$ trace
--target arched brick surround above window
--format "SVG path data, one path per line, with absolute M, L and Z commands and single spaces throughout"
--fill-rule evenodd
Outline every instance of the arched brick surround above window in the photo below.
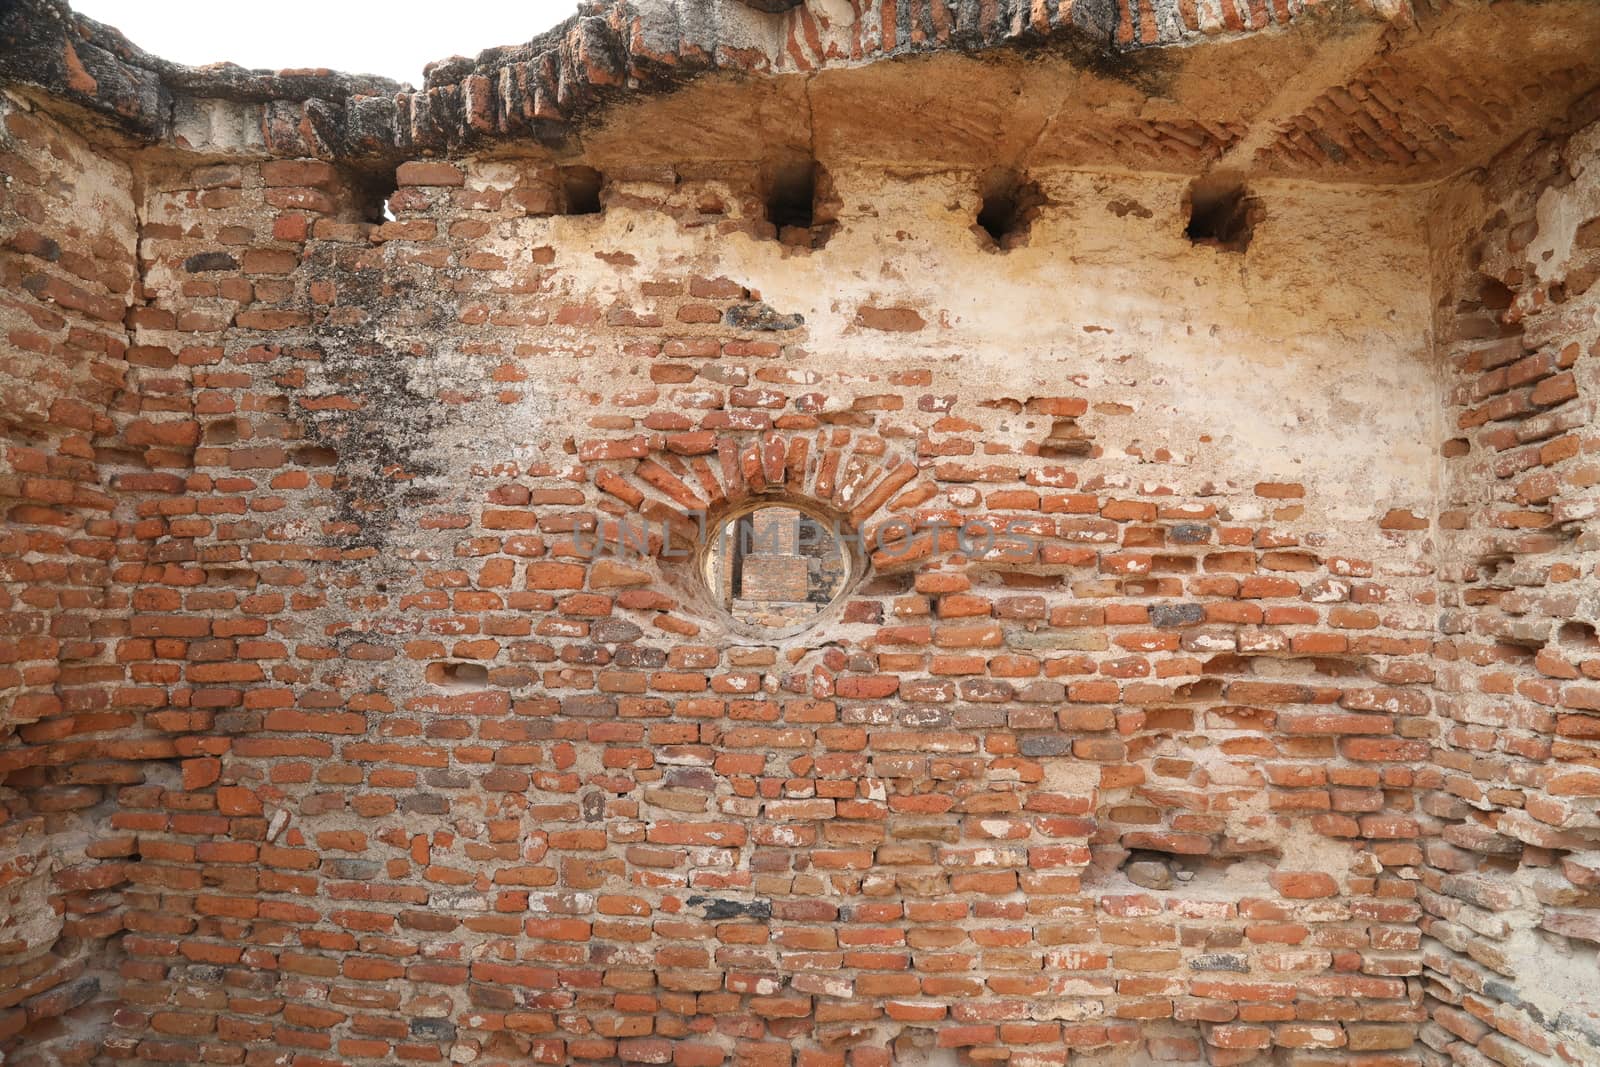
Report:
M 706 520 L 755 498 L 794 499 L 836 514 L 854 529 L 870 531 L 886 511 L 909 508 L 931 496 L 931 486 L 914 487 L 920 469 L 912 457 L 890 449 L 881 438 L 844 429 L 823 428 L 810 433 L 743 433 L 706 431 L 586 441 L 577 447 L 579 456 L 592 470 L 591 483 L 611 500 L 643 518 L 696 537 Z

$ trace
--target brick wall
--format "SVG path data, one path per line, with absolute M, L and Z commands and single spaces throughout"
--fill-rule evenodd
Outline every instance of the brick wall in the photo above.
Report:
M 1187 240 L 1179 176 L 1046 168 L 1029 239 L 999 254 L 974 235 L 979 176 L 839 164 L 835 228 L 815 250 L 775 241 L 747 165 L 611 168 L 598 214 L 563 215 L 554 167 L 508 159 L 411 160 L 398 168 L 389 221 L 372 221 L 374 175 L 321 161 L 136 154 L 124 170 L 9 99 L 5 106 L 8 240 L 4 253 L 7 391 L 6 716 L 0 966 L 17 968 L 0 1029 L 17 1062 L 454 1063 L 1057 1064 L 1091 1053 L 1176 1062 L 1391 1065 L 1594 1055 L 1529 986 L 1511 952 L 1554 934 L 1581 967 L 1593 911 L 1586 607 L 1595 574 L 1585 519 L 1594 304 L 1569 284 L 1556 301 L 1537 241 L 1564 240 L 1584 270 L 1588 229 L 1526 222 L 1588 210 L 1590 185 L 1551 183 L 1555 148 L 1447 191 L 1262 183 L 1267 216 L 1242 254 Z M 722 516 L 761 496 L 804 500 L 862 538 L 870 565 L 835 616 L 781 641 L 730 634 L 698 585 L 690 511 Z M 1518 276 L 1440 220 L 1493 219 L 1486 232 L 1536 264 Z M 643 528 L 646 552 L 595 555 L 594 540 Z M 1587 133 L 1565 142 L 1565 166 L 1594 157 Z
M 1447 388 L 1441 512 L 1441 619 L 1436 784 L 1426 806 L 1438 827 L 1423 874 L 1428 991 L 1435 1004 L 1423 1040 L 1458 1064 L 1592 1062 L 1600 1039 L 1600 984 L 1595 981 L 1600 931 L 1600 640 L 1594 516 L 1600 503 L 1600 442 L 1594 430 L 1600 348 L 1600 189 L 1591 159 L 1600 129 L 1592 106 L 1578 110 L 1567 136 L 1526 140 L 1488 170 L 1442 190 L 1436 235 L 1441 263 L 1439 319 Z
M 0 1047 L 12 1046 L 24 1029 L 92 1013 L 107 992 L 94 948 L 121 929 L 120 899 L 135 841 L 110 829 L 122 788 L 140 779 L 142 760 L 172 755 L 171 741 L 159 739 L 183 714 L 141 698 L 142 685 L 115 649 L 127 633 L 132 583 L 116 581 L 130 542 L 120 497 L 148 492 L 167 479 L 144 465 L 168 454 L 168 445 L 135 418 L 143 406 L 158 409 L 182 392 L 129 352 L 122 320 L 136 289 L 133 177 L 127 167 L 102 159 L 76 133 L 0 98 L 0 419 L 6 439 L 0 454 L 0 503 L 6 519 L 0 538 L 0 885 Z

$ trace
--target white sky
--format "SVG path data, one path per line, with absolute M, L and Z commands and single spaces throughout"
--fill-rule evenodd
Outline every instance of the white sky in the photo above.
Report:
M 378 74 L 421 86 L 423 64 L 454 55 L 474 56 L 486 47 L 523 43 L 576 12 L 577 0 L 342 0 L 268 0 L 260 4 L 215 0 L 71 0 L 74 10 L 120 30 L 136 45 L 161 58 L 196 66 L 229 60 L 248 68 L 326 67 L 349 73 Z

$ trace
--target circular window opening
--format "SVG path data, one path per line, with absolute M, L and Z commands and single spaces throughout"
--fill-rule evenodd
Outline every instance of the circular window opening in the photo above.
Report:
M 849 581 L 852 567 L 843 541 L 827 522 L 797 508 L 783 505 L 766 505 L 728 517 L 712 533 L 703 560 L 703 575 L 714 602 L 735 621 L 748 628 L 772 634 L 790 633 L 811 624 L 839 598 Z

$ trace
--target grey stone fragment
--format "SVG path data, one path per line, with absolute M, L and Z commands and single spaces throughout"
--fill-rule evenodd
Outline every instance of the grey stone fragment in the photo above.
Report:
M 770 919 L 772 912 L 771 900 L 759 899 L 745 901 L 696 895 L 688 898 L 688 905 L 696 907 L 704 907 L 705 918 L 714 920 L 738 917 L 748 917 L 762 920 Z
M 1141 860 L 1130 863 L 1125 869 L 1128 878 L 1135 884 L 1151 890 L 1167 890 L 1173 885 L 1173 878 L 1170 866 L 1164 862 L 1148 860 Z
M 664 649 L 647 646 L 627 645 L 625 644 L 615 650 L 615 662 L 618 667 L 627 668 L 658 668 L 666 665 L 667 655 Z
M 1019 740 L 1019 750 L 1025 756 L 1035 757 L 1040 756 L 1059 756 L 1071 754 L 1072 737 L 1055 734 L 1025 735 Z
M 233 256 L 225 252 L 215 251 L 192 255 L 183 261 L 183 269 L 189 273 L 236 270 L 240 265 Z
M 1153 625 L 1158 628 L 1172 628 L 1195 625 L 1203 621 L 1205 612 L 1201 604 L 1159 604 L 1150 607 L 1150 616 Z
M 762 301 L 730 306 L 723 317 L 727 325 L 740 329 L 765 332 L 776 332 L 797 329 L 804 324 L 804 317 L 798 313 L 781 314 Z
M 324 859 L 322 869 L 332 877 L 351 880 L 369 880 L 379 877 L 381 867 L 376 861 L 348 858 Z
M 643 633 L 642 628 L 629 620 L 616 618 L 607 618 L 598 620 L 591 624 L 590 635 L 593 640 L 602 644 L 614 644 L 630 642 L 638 639 Z
M 1562 1010 L 1553 1023 L 1554 1028 L 1582 1040 L 1593 1048 L 1600 1050 L 1600 1022 L 1580 1010 Z
M 1209 953 L 1192 958 L 1188 964 L 1190 969 L 1198 971 L 1222 971 L 1238 973 L 1249 973 L 1248 959 L 1243 955 L 1224 953 Z

